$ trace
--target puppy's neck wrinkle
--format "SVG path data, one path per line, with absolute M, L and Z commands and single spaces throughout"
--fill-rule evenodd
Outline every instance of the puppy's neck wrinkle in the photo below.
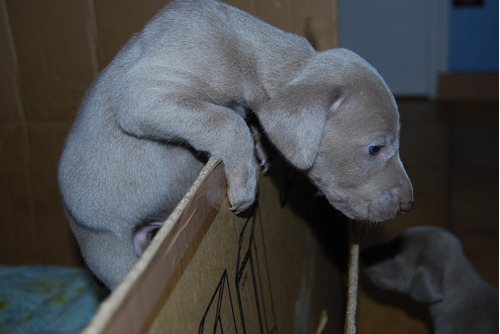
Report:
M 313 49 L 301 52 L 297 50 L 284 55 L 279 51 L 271 55 L 264 56 L 260 55 L 259 58 L 257 70 L 262 83 L 263 87 L 269 96 L 272 97 L 284 86 L 297 77 L 305 67 L 308 61 L 314 56 L 315 52 Z
M 235 32 L 237 39 L 241 42 L 240 47 L 248 52 L 251 56 L 255 70 L 261 84 L 269 96 L 273 96 L 283 86 L 295 78 L 303 69 L 311 58 L 317 53 L 307 40 L 306 38 L 280 30 L 264 22 L 257 25 L 246 25 L 247 22 L 238 22 L 237 27 L 239 28 Z

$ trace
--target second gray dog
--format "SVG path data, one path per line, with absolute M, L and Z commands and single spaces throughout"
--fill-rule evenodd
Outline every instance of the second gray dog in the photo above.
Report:
M 92 271 L 110 288 L 116 287 L 146 247 L 148 231 L 158 228 L 185 193 L 204 165 L 199 152 L 222 158 L 228 184 L 228 199 L 236 214 L 250 207 L 255 199 L 259 168 L 254 153 L 254 141 L 245 120 L 248 109 L 255 113 L 269 139 L 288 161 L 306 174 L 335 207 L 351 218 L 372 221 L 386 220 L 411 209 L 413 198 L 411 185 L 399 157 L 399 117 L 393 96 L 377 72 L 364 60 L 350 51 L 337 49 L 317 53 L 304 38 L 281 31 L 238 9 L 213 0 L 187 0 L 172 2 L 155 16 L 140 33 L 133 36 L 87 91 L 65 144 L 59 167 L 59 182 L 67 215 L 86 262 Z
M 435 334 L 483 334 L 498 333 L 499 327 L 499 304 L 498 292 L 481 278 L 464 255 L 460 242 L 453 234 L 441 228 L 428 226 L 421 226 L 408 229 L 391 242 L 387 244 L 366 249 L 361 255 L 364 262 L 364 272 L 373 283 L 381 288 L 407 294 L 414 300 L 428 304 L 432 319 Z

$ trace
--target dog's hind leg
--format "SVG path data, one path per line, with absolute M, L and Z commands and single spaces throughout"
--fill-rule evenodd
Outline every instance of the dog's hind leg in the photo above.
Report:
M 138 259 L 138 257 L 134 250 L 132 237 L 132 233 L 127 233 L 127 231 L 121 231 L 124 233 L 117 233 L 110 230 L 106 231 L 90 229 L 78 224 L 72 224 L 71 227 L 79 243 L 82 253 L 85 254 L 85 263 L 89 268 L 102 282 L 105 285 L 113 291 L 123 279 Z M 104 263 L 111 264 L 103 266 Z M 79 238 L 80 234 L 84 236 Z

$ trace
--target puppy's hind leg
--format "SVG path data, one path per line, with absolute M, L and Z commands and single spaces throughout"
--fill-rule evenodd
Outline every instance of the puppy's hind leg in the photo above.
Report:
M 111 231 L 96 230 L 85 227 L 78 224 L 72 224 L 72 229 L 77 239 L 82 252 L 86 264 L 89 268 L 110 290 L 114 290 L 124 278 L 138 259 L 133 246 L 132 235 L 124 231 L 124 233 L 115 233 Z
M 149 245 L 159 229 L 163 226 L 163 222 L 154 222 L 148 223 L 143 225 L 136 229 L 133 236 L 134 245 L 134 249 L 136 253 L 139 257 L 143 254 L 145 250 Z

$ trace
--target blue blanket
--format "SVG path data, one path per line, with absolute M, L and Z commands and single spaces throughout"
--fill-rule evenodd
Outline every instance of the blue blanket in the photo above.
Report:
M 0 333 L 79 333 L 83 330 L 97 310 L 100 302 L 104 297 L 103 292 L 97 289 L 86 271 L 82 268 L 76 268 L 53 266 L 0 266 Z

